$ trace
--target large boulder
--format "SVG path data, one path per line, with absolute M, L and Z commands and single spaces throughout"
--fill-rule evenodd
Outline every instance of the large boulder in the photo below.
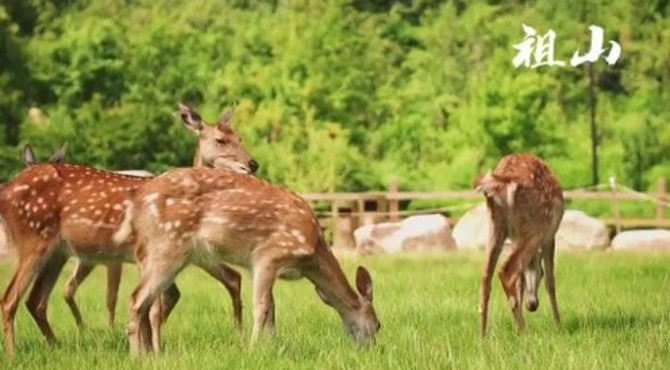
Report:
M 357 249 L 363 253 L 387 252 L 388 253 L 401 252 L 446 251 L 456 249 L 456 244 L 451 234 L 448 218 L 438 214 L 433 215 L 421 215 L 409 217 L 400 222 L 388 222 L 360 227 L 354 231 L 354 237 Z
M 566 210 L 556 235 L 556 249 L 586 250 L 603 249 L 609 247 L 609 231 L 604 223 L 597 219 L 589 216 L 579 210 Z M 491 222 L 489 213 L 485 203 L 481 203 L 471 209 L 462 216 L 454 227 L 453 235 L 459 249 L 465 249 L 484 250 L 487 246 Z M 510 246 L 509 238 L 505 245 Z
M 632 231 L 625 231 L 616 235 L 612 241 L 611 248 L 616 251 L 670 251 L 670 230 L 634 230 Z
M 453 236 L 459 249 L 468 249 L 483 250 L 487 247 L 490 224 L 491 224 L 490 215 L 486 203 L 481 203 L 468 211 L 460 218 L 454 227 L 453 232 Z
M 588 216 L 584 212 L 576 210 L 566 210 L 556 235 L 556 249 L 586 250 L 601 250 L 607 248 L 610 242 L 609 231 L 606 225 L 601 221 L 595 218 Z

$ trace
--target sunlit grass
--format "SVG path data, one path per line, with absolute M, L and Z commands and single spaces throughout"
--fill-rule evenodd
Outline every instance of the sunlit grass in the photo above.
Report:
M 252 368 L 256 369 L 333 368 L 567 368 L 666 368 L 670 363 L 670 255 L 586 254 L 558 254 L 558 297 L 564 324 L 559 328 L 554 325 L 544 291 L 539 312 L 526 315 L 529 326 L 528 335 L 517 336 L 499 284 L 494 282 L 489 335 L 483 342 L 478 335 L 479 321 L 477 311 L 479 277 L 483 254 L 457 254 L 425 256 L 383 256 L 343 260 L 348 277 L 352 280 L 356 264 L 363 264 L 371 270 L 375 285 L 375 306 L 383 326 L 376 345 L 370 348 L 359 348 L 346 337 L 336 313 L 321 302 L 308 282 L 279 282 L 276 287 L 278 335 L 274 341 L 266 339 L 251 351 L 248 347 L 251 320 L 249 278 L 244 274 L 245 330 L 239 334 L 233 327 L 230 301 L 224 288 L 196 268 L 188 268 L 177 280 L 184 295 L 164 330 L 164 354 L 136 359 L 129 359 L 125 331 L 129 295 L 137 276 L 134 266 L 126 266 L 118 312 L 118 326 L 108 329 L 106 318 L 104 269 L 96 270 L 80 290 L 78 298 L 88 329 L 80 333 L 62 297 L 64 283 L 73 266 L 69 264 L 50 300 L 49 316 L 61 343 L 56 349 L 48 347 L 22 303 L 17 318 L 17 357 L 12 361 L 0 350 L 0 369 L 159 368 Z M 4 290 L 13 271 L 12 261 L 0 262 L 0 284 Z

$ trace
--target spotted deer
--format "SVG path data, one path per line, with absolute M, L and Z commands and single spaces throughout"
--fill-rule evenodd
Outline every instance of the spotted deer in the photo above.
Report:
M 475 188 L 484 194 L 492 221 L 487 250 L 487 257 L 481 281 L 480 302 L 481 333 L 482 337 L 486 334 L 488 308 L 492 276 L 504 242 L 507 237 L 513 240 L 512 252 L 499 271 L 499 277 L 516 321 L 518 331 L 522 332 L 526 329 L 521 306 L 524 292 L 529 293 L 527 308 L 531 311 L 535 311 L 539 303 L 537 296 L 537 289 L 542 277 L 542 262 L 546 271 L 546 285 L 556 323 L 560 323 L 560 319 L 556 297 L 554 268 L 555 236 L 564 211 L 563 193 L 559 181 L 549 167 L 536 156 L 529 154 L 513 154 L 502 158 L 493 172 L 475 180 Z
M 172 284 L 177 274 L 188 264 L 194 264 L 208 270 L 213 263 L 223 261 L 250 269 L 253 280 L 253 327 L 251 343 L 255 343 L 268 324 L 268 320 L 274 309 L 273 286 L 277 277 L 294 278 L 305 277 L 313 283 L 320 298 L 338 312 L 349 335 L 359 342 L 372 342 L 380 327 L 372 303 L 373 293 L 371 276 L 364 267 L 358 267 L 356 278 L 357 294 L 350 286 L 336 259 L 326 244 L 318 221 L 309 204 L 294 193 L 252 176 L 226 171 L 199 168 L 172 170 L 146 183 L 132 195 L 132 202 L 126 208 L 125 220 L 131 220 L 127 229 L 120 229 L 116 236 L 122 240 L 128 235 L 135 235 L 138 244 L 136 250 L 141 266 L 141 278 L 131 297 L 131 310 L 128 331 L 132 353 L 160 350 L 160 320 L 150 321 L 151 306 L 164 290 Z
M 0 188 L 0 219 L 6 230 L 10 246 L 17 251 L 18 267 L 1 301 L 3 317 L 5 346 L 10 355 L 15 353 L 14 318 L 20 300 L 32 281 L 34 285 L 25 304 L 49 343 L 55 343 L 56 339 L 46 316 L 48 298 L 59 274 L 68 258 L 75 255 L 80 261 L 73 278 L 78 286 L 85 276 L 81 271 L 99 263 L 134 262 L 134 244 L 131 237 L 127 242 L 117 243 L 112 237 L 120 226 L 127 193 L 150 181 L 148 178 L 120 174 L 67 163 L 54 162 L 31 165 Z M 254 173 L 258 166 L 242 145 L 240 138 L 230 126 L 232 111 L 225 112 L 216 126 L 207 125 L 194 110 L 181 104 L 179 114 L 186 126 L 198 134 L 200 143 L 195 165 L 229 169 L 236 172 Z M 223 283 L 230 293 L 233 300 L 236 322 L 241 323 L 240 274 L 222 263 L 208 265 L 205 271 Z M 173 283 L 165 292 L 163 320 L 167 317 L 179 298 L 179 291 Z M 118 280 L 110 289 L 118 292 Z

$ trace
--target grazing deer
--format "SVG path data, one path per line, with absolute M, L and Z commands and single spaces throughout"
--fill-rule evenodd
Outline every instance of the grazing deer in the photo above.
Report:
M 133 242 L 121 243 L 114 242 L 113 235 L 120 226 L 127 193 L 151 180 L 147 178 L 124 175 L 81 166 L 57 162 L 31 165 L 0 188 L 0 220 L 7 231 L 9 243 L 17 251 L 18 267 L 2 299 L 2 308 L 4 323 L 5 345 L 9 354 L 15 353 L 14 318 L 19 301 L 33 280 L 33 286 L 26 304 L 31 314 L 49 343 L 55 343 L 56 339 L 47 319 L 46 312 L 49 295 L 58 276 L 69 256 L 75 256 L 84 263 L 79 265 L 74 277 L 78 286 L 86 274 L 81 274 L 81 270 L 101 262 L 134 262 Z M 199 133 L 200 143 L 196 164 L 230 169 L 237 172 L 254 172 L 258 166 L 241 144 L 241 140 L 229 125 L 232 113 L 228 111 L 214 128 L 204 123 L 199 115 L 188 107 L 180 104 L 180 115 L 186 126 Z M 207 266 L 206 272 L 222 282 L 233 298 L 236 322 L 241 323 L 240 274 L 221 263 Z M 179 291 L 173 283 L 165 293 L 163 319 L 167 317 L 179 298 Z M 111 288 L 118 291 L 118 284 Z
M 373 294 L 371 277 L 365 268 L 358 267 L 356 282 L 358 294 L 351 288 L 335 257 L 326 245 L 319 223 L 309 204 L 296 194 L 249 175 L 200 168 L 172 170 L 145 184 L 133 195 L 124 217 L 129 227 L 118 229 L 117 238 L 122 240 L 135 234 L 137 258 L 141 266 L 141 279 L 131 296 L 131 310 L 128 330 L 131 353 L 152 350 L 160 352 L 160 332 L 150 317 L 153 303 L 186 265 L 192 263 L 208 270 L 214 262 L 224 261 L 249 268 L 253 277 L 253 319 L 252 344 L 256 341 L 267 324 L 273 309 L 272 289 L 277 276 L 296 278 L 304 276 L 314 284 L 321 299 L 339 313 L 348 334 L 359 342 L 371 342 L 380 328 L 372 303 Z
M 475 188 L 484 193 L 492 221 L 487 251 L 487 258 L 482 275 L 480 298 L 481 336 L 485 336 L 492 276 L 505 239 L 509 236 L 514 242 L 511 253 L 499 272 L 499 277 L 513 313 L 519 333 L 526 329 L 521 306 L 523 299 L 524 289 L 529 295 L 526 307 L 531 311 L 535 311 L 539 303 L 537 296 L 537 289 L 542 277 L 542 261 L 546 272 L 546 286 L 551 303 L 555 322 L 561 323 L 556 299 L 554 267 L 555 235 L 563 215 L 564 209 L 563 193 L 559 181 L 547 165 L 533 154 L 513 154 L 502 158 L 493 172 L 480 178 L 475 181 Z

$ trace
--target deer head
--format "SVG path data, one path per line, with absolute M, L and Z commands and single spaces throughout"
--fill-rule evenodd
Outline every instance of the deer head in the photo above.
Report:
M 179 110 L 177 113 L 186 127 L 197 134 L 199 139 L 198 153 L 194 163 L 194 167 L 207 167 L 221 169 L 223 168 L 242 173 L 252 173 L 256 172 L 259 166 L 258 162 L 253 159 L 242 144 L 242 140 L 234 129 L 232 128 L 231 123 L 234 111 L 234 106 L 224 112 L 216 124 L 209 124 L 205 122 L 197 112 L 190 107 L 184 104 L 179 104 Z
M 337 303 L 328 298 L 327 293 L 317 286 L 316 289 L 317 293 L 324 303 L 336 309 L 340 315 L 346 332 L 351 338 L 358 342 L 363 344 L 373 342 L 376 335 L 380 329 L 381 325 L 377 318 L 376 313 L 372 304 L 373 298 L 373 289 L 371 276 L 367 270 L 360 265 L 357 270 L 356 279 L 356 287 L 360 295 L 356 296 L 358 303 L 353 308 L 345 309 L 338 307 Z
M 524 271 L 523 283 L 526 295 L 526 308 L 531 312 L 536 311 L 539 305 L 538 291 L 544 272 L 542 267 L 540 254 L 538 254 L 531 262 L 529 266 Z

